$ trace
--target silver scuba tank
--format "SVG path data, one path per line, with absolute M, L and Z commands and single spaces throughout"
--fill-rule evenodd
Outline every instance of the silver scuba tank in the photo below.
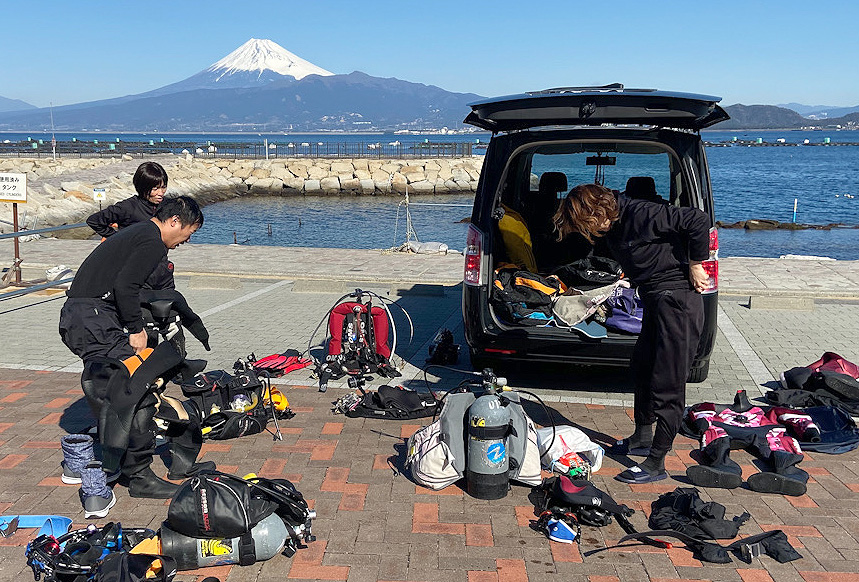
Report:
M 509 457 L 507 447 L 507 439 L 511 429 L 511 417 L 506 398 L 502 398 L 495 393 L 496 386 L 493 382 L 492 388 L 485 394 L 476 399 L 469 407 L 466 416 L 468 441 L 467 446 L 467 459 L 465 476 L 469 495 L 479 499 L 493 500 L 505 497 L 509 488 L 508 472 L 509 468 Z
M 242 537 L 229 539 L 209 538 L 196 538 L 184 535 L 174 531 L 164 522 L 161 527 L 161 535 L 162 553 L 175 559 L 179 570 L 186 570 L 212 566 L 242 563 L 242 558 L 248 559 L 246 549 L 242 548 Z M 289 534 L 286 525 L 278 515 L 273 513 L 259 522 L 251 531 L 253 542 L 252 552 L 257 562 L 269 559 L 283 550 Z

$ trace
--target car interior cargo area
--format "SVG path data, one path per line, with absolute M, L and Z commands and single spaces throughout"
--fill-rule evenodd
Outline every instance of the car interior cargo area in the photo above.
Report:
M 560 143 L 555 141 L 522 147 L 511 156 L 498 191 L 493 213 L 492 286 L 489 305 L 500 326 L 520 326 L 545 329 L 544 333 L 573 333 L 585 339 L 609 338 L 621 342 L 633 342 L 641 324 L 641 304 L 634 288 L 629 288 L 620 266 L 599 238 L 592 244 L 576 232 L 559 242 L 553 218 L 569 190 L 580 183 L 598 183 L 632 198 L 641 198 L 664 204 L 690 205 L 690 196 L 686 195 L 679 159 L 666 146 L 658 144 L 589 141 Z M 557 306 L 559 302 L 564 304 L 560 312 Z

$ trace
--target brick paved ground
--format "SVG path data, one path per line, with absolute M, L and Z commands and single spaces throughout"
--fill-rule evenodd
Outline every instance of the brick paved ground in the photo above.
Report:
M 420 423 L 350 419 L 330 414 L 330 402 L 345 392 L 341 384 L 320 395 L 304 370 L 285 379 L 283 385 L 297 416 L 285 424 L 284 442 L 275 442 L 266 434 L 206 446 L 204 458 L 216 461 L 221 469 L 241 474 L 251 472 L 293 479 L 319 512 L 315 527 L 319 540 L 290 560 L 280 555 L 262 564 L 183 573 L 180 580 L 199 580 L 213 574 L 228 581 L 301 579 L 501 582 L 542 579 L 597 582 L 653 580 L 773 581 L 859 581 L 859 454 L 811 455 L 801 464 L 812 476 L 807 495 L 798 498 L 756 494 L 747 489 L 703 491 L 703 496 L 726 504 L 730 516 L 748 511 L 753 517 L 740 531 L 744 536 L 775 528 L 784 529 L 804 559 L 782 565 L 765 556 L 751 564 L 701 565 L 685 549 L 659 550 L 635 545 L 582 558 L 582 553 L 613 543 L 623 535 L 619 527 L 585 528 L 581 548 L 553 544 L 527 526 L 533 515 L 527 488 L 516 486 L 504 500 L 489 502 L 472 499 L 454 486 L 436 494 L 418 487 L 394 470 L 402 466 L 404 440 Z M 59 482 L 60 436 L 92 423 L 79 387 L 79 363 L 59 342 L 55 327 L 62 299 L 32 296 L 0 302 L 0 513 L 60 513 L 84 524 L 77 488 Z M 855 300 L 815 299 L 811 310 L 748 309 L 748 297 L 724 295 L 721 299 L 720 327 L 709 380 L 689 387 L 689 401 L 729 398 L 738 387 L 759 394 L 782 370 L 816 360 L 824 350 L 832 350 L 859 362 L 859 306 Z M 253 349 L 260 355 L 288 347 L 303 349 L 318 320 L 349 286 L 348 282 L 235 280 L 209 286 L 203 278 L 179 278 L 177 283 L 212 331 L 214 352 L 207 353 L 189 339 L 192 356 L 209 358 L 211 368 L 230 368 L 233 360 Z M 512 384 L 536 390 L 554 410 L 557 422 L 578 425 L 596 438 L 613 439 L 631 431 L 630 384 L 622 371 L 577 369 L 523 370 L 511 376 Z M 401 354 L 408 363 L 403 382 L 414 387 L 423 383 L 419 370 L 431 337 L 440 326 L 452 327 L 461 342 L 458 288 L 383 284 L 374 287 L 408 309 L 417 329 L 411 345 L 402 336 L 407 328 L 401 325 Z M 658 494 L 684 485 L 683 474 L 695 442 L 681 437 L 667 467 L 676 478 L 647 486 L 628 486 L 612 480 L 626 459 L 608 459 L 594 480 L 598 486 L 637 510 L 633 523 L 644 528 L 648 507 Z M 168 507 L 162 501 L 129 499 L 125 488 L 117 487 L 118 502 L 108 518 L 130 526 L 158 527 Z M 28 580 L 22 550 L 29 538 L 24 531 L 0 542 L 0 580 Z M 751 457 L 739 451 L 735 456 L 747 475 L 755 470 Z M 443 387 L 459 380 L 454 373 L 430 379 Z M 540 409 L 528 407 L 536 420 L 546 422 Z M 157 471 L 165 473 L 161 460 L 156 460 Z
M 750 564 L 702 565 L 685 549 L 661 550 L 635 546 L 583 558 L 581 553 L 611 544 L 624 534 L 617 525 L 585 529 L 581 547 L 553 544 L 527 526 L 534 513 L 526 487 L 515 486 L 506 499 L 489 502 L 472 499 L 455 486 L 437 493 L 416 486 L 396 470 L 402 466 L 404 439 L 420 426 L 417 422 L 348 419 L 330 414 L 330 402 L 337 394 L 321 394 L 311 387 L 284 387 L 297 416 L 284 424 L 284 441 L 275 443 L 267 434 L 205 445 L 204 458 L 216 461 L 221 469 L 240 474 L 250 472 L 293 480 L 320 514 L 314 525 L 319 540 L 290 560 L 280 555 L 267 562 L 246 568 L 235 566 L 183 574 L 180 580 L 198 580 L 213 573 L 228 581 L 289 579 L 454 581 L 573 580 L 604 582 L 611 580 L 765 580 L 846 581 L 859 579 L 859 456 L 855 452 L 837 456 L 813 454 L 802 463 L 812 476 L 807 495 L 798 498 L 753 493 L 747 489 L 706 491 L 703 495 L 726 505 L 731 516 L 747 510 L 753 517 L 741 530 L 744 536 L 775 528 L 784 529 L 804 558 L 782 566 L 767 556 Z M 56 513 L 72 517 L 77 525 L 84 522 L 76 488 L 59 482 L 60 436 L 92 423 L 74 373 L 0 370 L 0 507 L 3 513 Z M 684 485 L 682 472 L 691 461 L 692 441 L 681 437 L 668 460 L 668 470 L 678 478 L 651 485 L 629 487 L 610 478 L 622 468 L 618 460 L 609 459 L 593 481 L 617 499 L 639 510 L 632 520 L 643 529 L 649 504 L 660 493 Z M 630 429 L 630 408 L 568 403 L 552 403 L 557 422 L 577 425 L 602 439 L 620 437 Z M 116 487 L 118 502 L 108 517 L 127 525 L 157 528 L 166 515 L 165 501 L 131 499 L 124 488 Z M 27 580 L 22 551 L 28 537 L 25 531 L 0 542 L 0 580 Z M 754 471 L 750 456 L 738 452 L 736 457 L 747 474 Z M 545 417 L 537 408 L 530 410 L 539 422 Z M 167 473 L 159 459 L 154 465 L 161 475 Z

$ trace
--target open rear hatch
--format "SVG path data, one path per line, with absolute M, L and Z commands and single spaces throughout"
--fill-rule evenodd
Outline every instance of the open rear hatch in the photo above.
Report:
M 494 132 L 503 132 L 549 126 L 592 125 L 612 124 L 617 125 L 645 125 L 693 130 L 697 131 L 728 119 L 729 115 L 717 104 L 722 99 L 716 96 L 660 91 L 652 89 L 625 89 L 621 83 L 598 87 L 577 87 L 559 88 L 489 99 L 468 104 L 473 109 L 463 122 Z

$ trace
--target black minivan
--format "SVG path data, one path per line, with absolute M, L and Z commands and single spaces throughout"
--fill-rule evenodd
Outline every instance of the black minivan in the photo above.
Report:
M 637 335 L 610 331 L 598 340 L 570 328 L 550 325 L 523 325 L 509 317 L 493 297 L 496 269 L 513 261 L 524 248 L 536 263 L 528 269 L 545 275 L 586 256 L 610 256 L 607 249 L 588 244 L 584 239 L 557 244 L 552 231 L 551 216 L 570 188 L 581 183 L 596 182 L 632 197 L 639 196 L 678 206 L 699 208 L 715 223 L 709 168 L 699 131 L 729 118 L 714 96 L 626 88 L 617 83 L 609 86 L 559 88 L 475 102 L 465 122 L 492 132 L 475 197 L 466 243 L 463 301 L 464 331 L 475 369 L 521 362 L 550 362 L 603 365 L 628 365 Z M 716 334 L 718 299 L 718 239 L 715 227 L 710 230 L 710 259 L 704 263 L 712 284 L 704 295 L 705 325 L 688 381 L 697 383 L 706 379 Z M 500 226 L 505 215 L 519 221 L 522 249 L 512 249 Z

